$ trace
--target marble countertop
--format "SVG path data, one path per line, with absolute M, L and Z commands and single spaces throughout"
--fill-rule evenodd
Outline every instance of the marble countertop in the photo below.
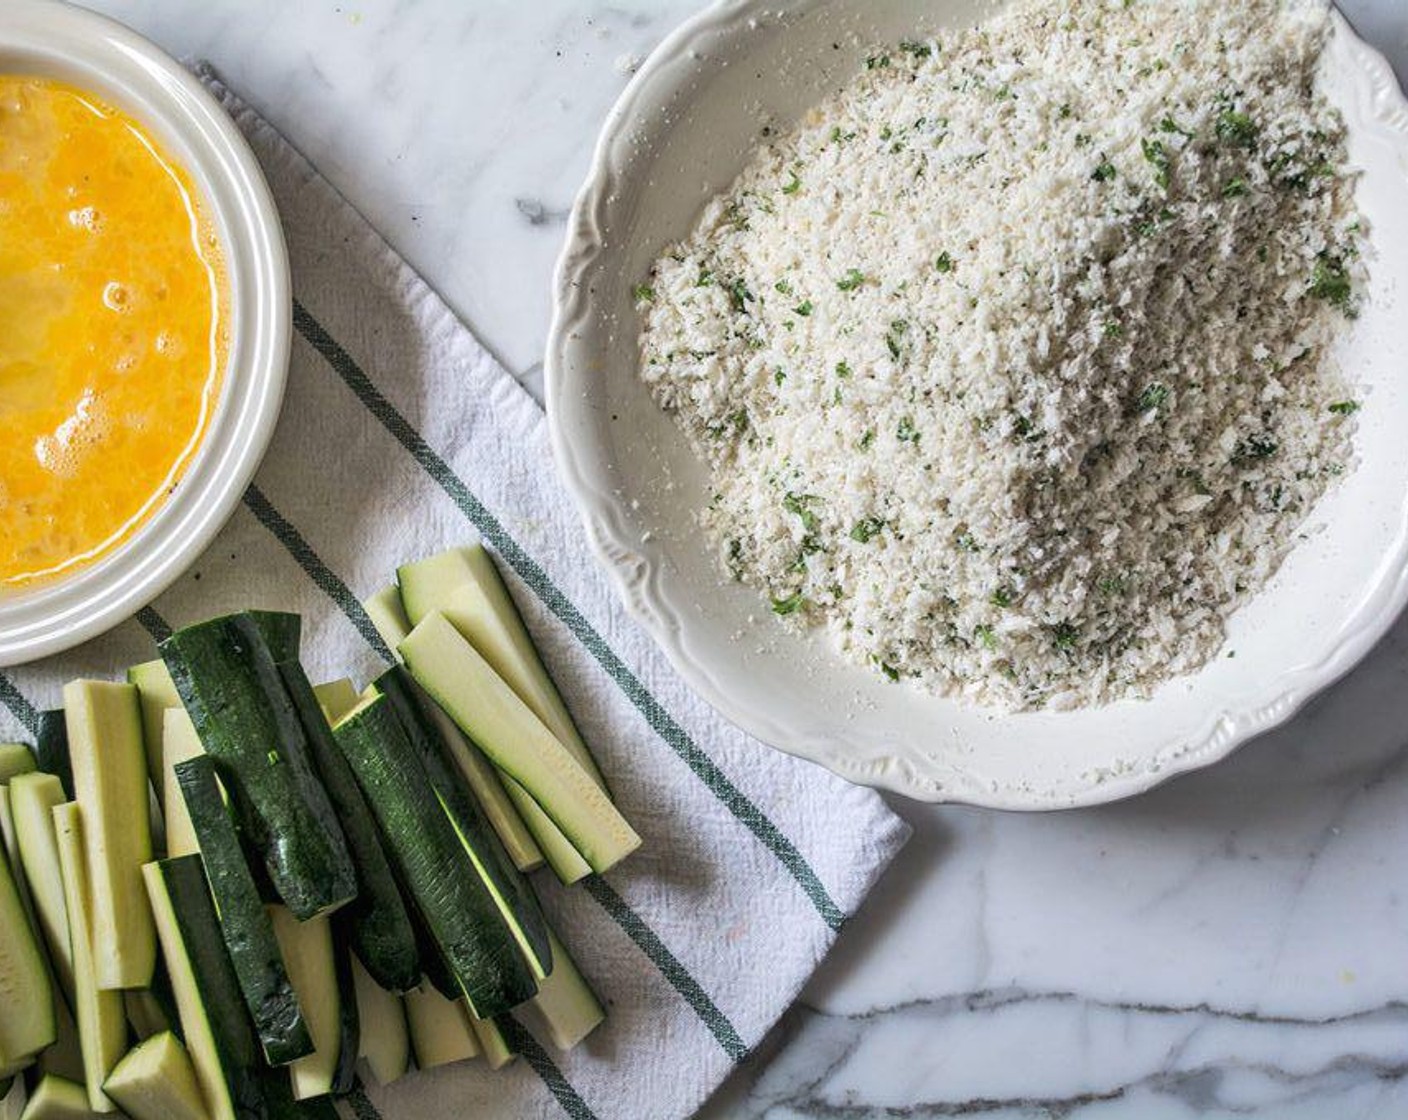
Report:
M 1408 1114 L 1408 640 L 1404 621 L 1354 674 L 1309 707 L 1292 725 L 1247 747 L 1227 762 L 1122 805 L 1080 812 L 1023 816 L 894 802 L 916 835 L 797 1006 L 706 1112 L 713 1117 L 1060 1117 L 1075 1120 L 1180 1117 L 1382 1117 Z M 272 0 L 89 0 L 180 55 L 207 57 L 369 217 L 520 379 L 537 393 L 549 310 L 549 278 L 567 210 L 584 174 L 597 129 L 636 63 L 698 0 L 319 0 L 295 4 Z M 1342 9 L 1408 79 L 1408 1 L 1343 0 Z

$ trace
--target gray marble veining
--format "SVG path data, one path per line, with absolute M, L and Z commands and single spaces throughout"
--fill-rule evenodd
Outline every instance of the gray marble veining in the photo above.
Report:
M 1075 813 L 1023 816 L 896 803 L 917 834 L 798 1005 L 705 1113 L 753 1119 L 985 1116 L 998 1118 L 1381 1117 L 1408 1115 L 1408 621 L 1403 622 L 1359 669 L 1290 724 L 1213 769 L 1183 778 L 1131 803 Z M 532 390 L 539 384 L 553 261 L 600 122 L 636 64 L 697 0 L 378 0 L 288 4 L 269 0 L 89 0 L 181 55 L 207 57 L 363 211 Z M 1344 13 L 1408 75 L 1408 1 L 1343 0 Z

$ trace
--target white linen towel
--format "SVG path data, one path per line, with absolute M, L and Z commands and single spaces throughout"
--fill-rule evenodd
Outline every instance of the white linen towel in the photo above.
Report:
M 242 506 L 194 568 L 136 619 L 71 653 L 0 674 L 0 740 L 24 733 L 36 709 L 59 704 L 62 682 L 77 676 L 109 676 L 153 655 L 153 636 L 209 616 L 253 606 L 300 611 L 305 619 L 304 656 L 314 680 L 352 674 L 361 685 L 384 664 L 358 601 L 390 581 L 397 563 L 480 537 L 494 550 L 535 639 L 644 847 L 609 875 L 564 890 L 546 871 L 534 876 L 549 916 L 608 1008 L 608 1021 L 571 1054 L 531 1045 L 513 1066 L 491 1073 L 480 1060 L 416 1074 L 385 1088 L 367 1084 L 349 1102 L 362 1120 L 560 1116 L 660 1120 L 691 1114 L 788 1007 L 908 832 L 877 795 L 750 740 L 694 697 L 623 608 L 591 556 L 577 514 L 553 471 L 545 415 L 424 283 L 282 137 L 201 66 L 199 74 L 240 125 L 263 165 L 286 229 L 293 271 L 296 332 L 287 398 L 272 448 Z

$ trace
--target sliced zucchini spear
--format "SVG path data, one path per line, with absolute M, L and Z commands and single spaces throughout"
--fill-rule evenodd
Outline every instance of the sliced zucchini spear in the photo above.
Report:
M 449 1000 L 430 987 L 405 994 L 404 1001 L 411 1043 L 418 1068 L 424 1070 L 477 1057 L 480 1052 L 477 1038 L 472 1027 L 469 1013 L 462 1002 Z
M 158 933 L 180 1019 L 184 1041 L 211 1120 L 246 1120 L 266 1117 L 266 1098 L 259 1074 L 259 1051 L 224 944 L 199 855 L 188 855 L 148 864 L 143 870 Z
M 19 893 L 19 869 L 11 867 L 10 860 L 0 852 L 0 992 L 5 996 L 5 1006 L 0 1011 L 0 1067 L 11 1068 L 24 1064 L 36 1053 L 54 1042 L 56 1034 L 52 987 L 39 940 Z
M 89 1106 L 95 1112 L 113 1112 L 117 1107 L 103 1094 L 102 1085 L 125 1051 L 127 1031 L 122 992 L 99 989 L 93 950 L 93 928 L 89 901 L 91 888 L 88 881 L 84 830 L 86 824 L 78 804 L 70 802 L 54 807 L 53 816 L 72 945 L 77 1018 Z
M 263 634 L 303 728 L 311 758 L 341 824 L 357 873 L 357 897 L 337 915 L 337 926 L 347 931 L 353 948 L 380 985 L 394 991 L 406 991 L 419 983 L 421 968 L 414 929 L 358 783 L 334 741 L 329 723 L 297 656 L 301 623 L 297 615 L 258 611 L 250 614 Z
M 534 1033 L 545 1036 L 557 1050 L 566 1051 L 573 1049 L 605 1019 L 605 1010 L 570 955 L 555 934 L 551 934 L 555 967 L 552 975 L 543 983 L 537 996 L 514 1014 Z
M 127 673 L 127 681 L 138 689 L 140 701 L 141 715 L 149 778 L 154 789 L 160 791 L 162 787 L 163 747 L 166 709 L 181 707 L 181 701 L 164 662 L 158 659 L 131 667 Z
M 193 722 L 183 707 L 167 708 L 163 716 L 163 762 L 161 792 L 161 805 L 165 826 L 167 856 L 173 858 L 199 853 L 199 842 L 177 776 L 176 767 L 186 760 L 202 756 L 204 752 Z
M 298 1100 L 349 1091 L 358 1047 L 355 996 L 349 990 L 343 1000 L 343 979 L 337 959 L 330 918 L 322 917 L 299 923 L 286 907 L 271 907 L 274 929 L 314 1045 L 314 1052 L 291 1063 L 288 1069 L 294 1098 Z M 349 971 L 345 979 L 350 989 L 351 976 Z
M 177 764 L 174 771 L 199 843 L 207 880 L 220 917 L 220 931 L 243 998 L 255 1026 L 266 1061 L 272 1066 L 284 1065 L 313 1053 L 314 1045 L 283 959 L 273 925 L 248 866 L 215 772 L 214 760 L 203 754 Z
M 544 665 L 510 593 L 488 551 L 480 543 L 469 547 L 455 548 L 397 569 L 404 610 L 412 626 L 418 625 L 431 611 L 441 611 L 604 790 L 607 784 Z
M 494 895 L 481 876 L 477 854 L 462 840 L 386 696 L 378 695 L 358 706 L 334 728 L 336 742 L 348 761 L 376 819 L 385 847 L 459 987 L 481 1017 L 496 1015 L 530 998 L 538 990 L 534 974 L 519 950 L 519 944 Z
M 527 879 L 517 871 L 494 830 L 487 825 L 480 808 L 447 757 L 446 745 L 435 723 L 427 717 L 428 702 L 422 702 L 422 695 L 403 668 L 393 667 L 376 680 L 375 687 L 389 702 L 414 753 L 430 780 L 439 801 L 518 942 L 524 956 L 539 981 L 551 971 L 552 963 L 547 924 Z
M 66 801 L 59 778 L 51 774 L 34 773 L 16 776 L 10 782 L 10 799 L 21 861 L 34 905 L 37 924 L 49 949 L 50 958 L 60 986 L 70 1003 L 74 997 L 74 980 L 68 916 L 53 817 L 54 807 Z
M 47 1074 L 40 1079 L 36 1088 L 20 1114 L 20 1120 L 89 1120 L 100 1115 L 89 1107 L 88 1097 L 85 1087 L 59 1075 Z
M 0 783 L 7 783 L 16 775 L 32 772 L 36 769 L 35 753 L 26 745 L 14 743 L 2 743 L 0 747 Z
M 359 1025 L 358 1055 L 366 1060 L 377 1085 L 387 1085 L 403 1076 L 409 1069 L 410 1048 L 404 1007 L 401 997 L 380 987 L 353 954 L 350 961 Z
M 206 752 L 216 759 L 243 833 L 261 854 L 274 888 L 299 920 L 329 913 L 357 895 L 356 873 L 340 823 L 313 765 L 305 732 L 259 625 L 247 614 L 222 617 L 180 631 L 163 641 L 159 647 Z
M 517 780 L 557 825 L 594 871 L 605 872 L 638 847 L 641 840 L 610 800 L 604 790 L 444 616 L 431 611 L 398 648 L 412 675 L 467 735 L 479 745 L 500 770 Z
M 155 1034 L 139 1044 L 118 1063 L 105 1083 L 105 1090 L 132 1120 L 206 1120 L 206 1111 L 194 1070 L 186 1050 L 170 1031 Z
M 471 1015 L 470 1022 L 480 1048 L 490 1069 L 498 1070 L 512 1062 L 518 1055 L 509 1043 L 495 1020 L 480 1020 Z
M 143 888 L 141 868 L 153 855 L 149 810 L 150 796 L 138 693 L 132 685 L 80 680 L 69 683 L 63 691 L 75 797 L 82 810 L 92 908 L 92 946 L 98 983 L 102 989 L 142 988 L 150 985 L 156 960 L 156 938 Z
M 539 832 L 560 843 L 554 868 L 565 883 L 574 881 L 591 871 L 552 822 L 512 779 L 505 779 L 439 708 L 427 699 L 428 709 L 440 730 L 453 759 L 519 870 L 532 871 L 544 863 L 544 855 L 535 838 Z M 384 641 L 394 650 L 412 629 L 402 606 L 399 591 L 394 585 L 381 590 L 365 602 L 364 606 Z

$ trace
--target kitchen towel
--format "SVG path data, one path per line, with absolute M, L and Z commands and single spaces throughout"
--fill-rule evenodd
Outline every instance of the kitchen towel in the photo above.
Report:
M 284 222 L 293 273 L 295 335 L 286 404 L 268 456 L 236 515 L 190 572 L 129 624 L 68 654 L 0 674 L 0 740 L 33 728 L 35 711 L 58 704 L 64 680 L 105 675 L 154 656 L 153 643 L 175 626 L 251 606 L 300 611 L 305 619 L 304 657 L 315 680 L 351 674 L 363 683 L 385 664 L 360 600 L 390 581 L 397 563 L 480 538 L 493 550 L 538 645 L 644 847 L 609 874 L 563 889 L 547 871 L 534 875 L 547 912 L 608 1009 L 608 1021 L 570 1054 L 524 1037 L 522 1058 L 496 1073 L 477 1060 L 417 1074 L 382 1089 L 367 1079 L 349 1101 L 359 1120 L 435 1120 L 453 1117 L 589 1117 L 658 1120 L 689 1115 L 760 1040 L 796 995 L 908 833 L 877 795 L 753 741 L 697 700 L 623 608 L 592 556 L 576 510 L 554 473 L 544 413 L 382 239 L 281 136 L 201 65 L 197 72 L 238 123 L 261 161 Z

